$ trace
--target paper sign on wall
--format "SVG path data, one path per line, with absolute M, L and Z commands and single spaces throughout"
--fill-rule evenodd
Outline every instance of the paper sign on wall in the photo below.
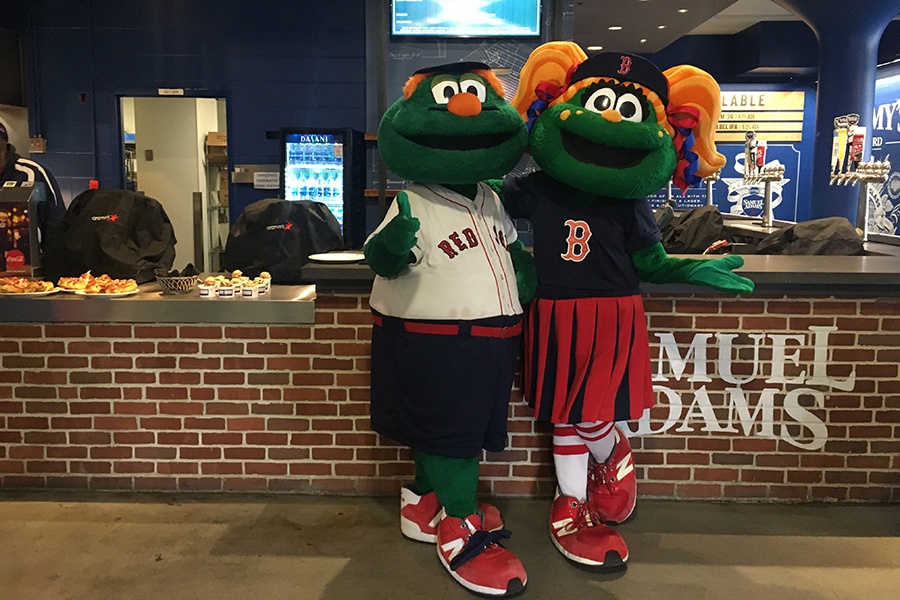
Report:
M 254 172 L 253 177 L 253 187 L 256 189 L 279 189 L 280 185 L 280 173 L 276 172 Z

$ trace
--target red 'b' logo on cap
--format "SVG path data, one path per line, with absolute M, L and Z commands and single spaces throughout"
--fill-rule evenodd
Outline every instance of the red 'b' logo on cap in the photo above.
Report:
M 630 71 L 632 65 L 632 61 L 631 57 L 623 55 L 621 59 L 620 67 L 617 72 L 622 75 L 627 75 Z

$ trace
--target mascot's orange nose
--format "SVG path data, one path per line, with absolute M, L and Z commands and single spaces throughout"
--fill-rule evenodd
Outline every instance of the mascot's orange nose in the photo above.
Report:
M 608 109 L 599 113 L 601 117 L 605 119 L 610 122 L 620 122 L 623 118 L 620 112 L 616 110 L 612 109 Z
M 449 99 L 447 107 L 450 112 L 458 116 L 467 117 L 477 116 L 481 112 L 482 108 L 481 102 L 477 96 L 471 93 L 456 93 Z

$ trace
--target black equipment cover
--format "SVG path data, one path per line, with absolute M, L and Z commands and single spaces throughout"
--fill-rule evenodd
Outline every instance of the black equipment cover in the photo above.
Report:
M 106 274 L 113 278 L 134 278 L 139 284 L 155 280 L 154 270 L 158 268 L 170 269 L 174 261 L 176 240 L 173 227 L 163 207 L 157 200 L 132 191 L 99 189 L 85 191 L 74 198 L 65 215 L 49 240 L 43 263 L 45 279 L 55 279 L 64 276 L 78 276 L 89 270 L 96 276 Z
M 700 254 L 714 242 L 728 237 L 724 230 L 723 218 L 717 207 L 709 205 L 688 211 L 671 221 L 670 225 L 662 231 L 663 237 L 662 242 L 665 249 L 668 253 L 679 254 Z
M 232 227 L 226 243 L 223 265 L 226 271 L 241 270 L 246 277 L 257 277 L 263 271 L 269 271 L 275 284 L 295 284 L 301 282 L 301 267 L 308 262 L 308 257 L 313 254 L 343 249 L 344 245 L 340 224 L 325 204 L 312 201 L 293 201 L 277 199 L 264 199 L 248 205 Z
M 757 254 L 812 255 L 859 255 L 864 253 L 863 240 L 849 220 L 844 217 L 828 217 L 795 224 L 774 232 L 759 242 L 757 249 Z

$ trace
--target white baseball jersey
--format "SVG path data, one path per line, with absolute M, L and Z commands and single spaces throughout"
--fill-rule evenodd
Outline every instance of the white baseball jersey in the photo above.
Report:
M 416 260 L 395 278 L 376 276 L 370 299 L 371 307 L 383 314 L 400 318 L 471 320 L 502 315 L 522 314 L 512 261 L 506 246 L 517 239 L 515 227 L 494 191 L 487 184 L 479 183 L 474 201 L 439 185 L 412 184 L 405 190 L 409 199 L 411 215 L 419 219 L 420 227 L 416 234 L 417 243 L 412 251 Z M 399 211 L 395 200 L 389 209 L 383 221 L 372 235 L 377 234 Z

